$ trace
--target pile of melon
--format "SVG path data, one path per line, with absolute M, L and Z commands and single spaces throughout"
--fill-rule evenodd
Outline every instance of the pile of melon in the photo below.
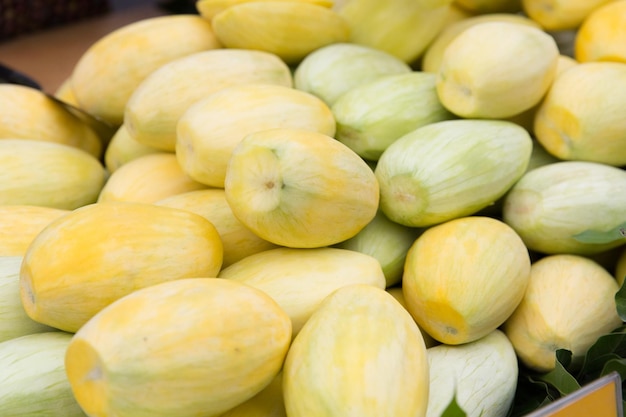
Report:
M 114 130 L 109 136 L 82 122 L 41 91 L 21 85 L 0 84 L 0 346 L 0 409 L 3 416 L 176 417 L 440 417 L 456 406 L 464 416 L 515 416 L 521 372 L 549 373 L 559 365 L 556 352 L 569 351 L 574 369 L 597 339 L 624 325 L 615 302 L 626 273 L 626 0 L 541 1 L 537 0 L 198 0 L 196 14 L 167 15 L 141 20 L 109 33 L 86 50 L 55 95 Z

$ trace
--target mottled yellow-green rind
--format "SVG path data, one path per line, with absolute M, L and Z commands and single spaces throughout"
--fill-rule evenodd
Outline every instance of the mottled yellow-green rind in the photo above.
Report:
M 336 245 L 336 247 L 355 251 L 372 256 L 378 260 L 382 268 L 386 281 L 386 287 L 390 287 L 401 282 L 405 259 L 407 251 L 421 232 L 421 229 L 412 228 L 401 225 L 388 219 L 383 213 L 379 211 L 371 222 L 362 229 L 358 234 L 351 238 Z
M 235 147 L 247 135 L 264 130 L 276 128 L 287 128 L 304 129 L 334 137 L 336 129 L 336 123 L 331 109 L 320 99 L 314 95 L 285 86 L 257 83 L 251 83 L 223 89 L 197 102 L 186 110 L 177 123 L 176 156 L 183 170 L 193 179 L 209 186 L 223 188 L 228 163 Z
M 26 335 L 0 343 L 0 387 L 0 409 L 5 416 L 36 417 L 40 416 L 59 417 L 86 417 L 84 413 L 73 396 L 65 371 L 64 356 L 67 348 L 72 338 L 71 334 L 63 332 L 47 332 L 35 334 Z
M 384 75 L 400 74 L 412 72 L 410 66 L 395 56 L 380 50 L 362 45 L 341 42 L 323 47 L 309 54 L 296 68 L 294 74 L 294 84 L 297 89 L 311 93 L 319 97 L 331 106 L 343 94 L 354 87 L 372 81 Z
M 214 226 L 202 216 L 184 210 L 139 203 L 110 202 L 87 205 L 52 222 L 35 238 L 25 254 L 20 273 L 21 299 L 27 314 L 35 321 L 74 333 L 100 310 L 117 299 L 135 290 L 162 282 L 196 276 L 216 276 L 221 268 L 223 253 L 222 243 Z
M 12 339 L 31 334 L 55 331 L 55 329 L 32 320 L 25 312 L 21 302 L 20 295 L 19 275 L 22 256 L 0 256 L 0 343 Z
M 524 173 L 529 162 L 532 150 L 532 139 L 526 130 L 511 122 L 488 120 L 467 119 L 437 122 L 423 126 L 399 138 L 384 151 L 377 164 L 375 174 L 380 185 L 381 195 L 380 209 L 393 221 L 411 227 L 424 227 L 472 214 L 488 206 L 504 195 Z
M 626 172 L 618 168 L 599 163 L 576 161 L 559 161 L 535 169 L 525 174 L 512 188 L 505 197 L 503 205 L 503 218 L 522 238 L 527 246 L 534 251 L 550 254 L 565 253 L 590 255 L 599 253 L 624 244 L 626 239 L 617 239 L 601 243 L 579 241 L 575 236 L 586 231 L 605 232 L 615 230 L 626 221 Z
M 294 337 L 326 297 L 339 288 L 354 284 L 365 284 L 385 289 L 385 278 L 379 262 L 371 256 L 359 252 L 336 248 L 310 248 L 306 249 L 278 248 L 251 255 L 220 271 L 219 277 L 241 282 L 259 289 L 271 296 L 291 318 Z
M 337 134 L 334 136 L 364 158 L 371 160 L 378 160 L 383 151 L 396 140 L 419 127 L 435 122 L 457 118 L 440 103 L 435 86 L 436 75 L 424 72 L 414 71 L 409 73 L 383 76 L 373 81 L 354 87 L 338 98 L 331 108 L 337 122 Z
M 451 24 L 443 28 L 425 51 L 422 57 L 420 70 L 427 72 L 437 73 L 445 50 L 452 40 L 458 35 L 466 29 L 477 24 L 492 21 L 505 21 L 533 26 L 539 28 L 538 24 L 529 18 L 519 14 L 503 13 L 489 13 L 487 14 L 467 17 Z
M 146 203 L 153 203 L 164 198 L 186 192 L 197 190 L 206 189 L 207 186 L 192 179 L 182 169 L 174 153 L 164 152 L 158 152 L 139 156 L 120 167 L 111 174 L 102 189 L 98 197 L 98 202 L 107 202 L 122 201 Z
M 71 210 L 95 202 L 105 182 L 105 170 L 102 164 L 91 154 L 71 146 L 37 140 L 17 139 L 1 139 L 0 144 L 0 164 L 3 168 L 0 174 L 0 205 L 34 205 L 67 210 Z
M 152 72 L 166 63 L 183 56 L 206 50 L 216 49 L 221 46 L 214 33 L 210 23 L 199 15 L 187 14 L 180 14 L 146 18 L 123 26 L 100 38 L 83 53 L 74 67 L 70 80 L 72 90 L 81 108 L 115 125 L 122 125 L 126 103 L 139 84 Z
M 222 269 L 250 255 L 267 250 L 276 248 L 278 246 L 259 237 L 242 224 L 234 215 L 228 203 L 223 189 L 206 189 L 187 192 L 171 196 L 156 202 L 155 204 L 187 210 L 201 215 L 209 220 L 214 225 L 220 236 L 224 249 Z
M 199 415 L 216 416 L 250 399 L 270 384 L 280 371 L 291 340 L 291 322 L 285 312 L 266 294 L 249 286 L 224 279 L 198 277 L 163 283 L 144 288 L 120 299 L 103 310 L 77 332 L 67 350 L 65 360 L 68 379 L 78 402 L 91 417 L 157 417 L 161 416 L 194 417 Z
M 324 46 L 349 40 L 350 32 L 348 24 L 340 15 L 330 8 L 324 6 L 306 2 L 268 1 L 255 1 L 237 4 L 220 12 L 211 19 L 211 23 L 217 37 L 222 44 L 228 48 L 260 50 L 275 54 L 288 64 L 296 65 L 309 54 Z
M 534 121 L 534 128 L 537 139 L 549 152 L 560 159 L 596 162 L 619 167 L 626 165 L 626 120 L 623 116 L 626 103 L 626 64 L 614 62 L 589 62 L 578 64 L 564 72 L 554 82 L 548 93 L 537 110 Z
M 588 15 L 594 10 L 600 7 L 604 4 L 612 2 L 614 0 L 569 0 L 565 1 L 561 0 L 522 0 L 523 12 L 533 20 L 537 22 L 546 30 L 555 32 L 573 30 L 577 29 Z
M 41 206 L 23 205 L 0 205 L 0 256 L 23 256 L 31 242 L 42 229 L 54 220 L 71 211 L 72 210 L 59 209 Z
M 68 111 L 60 104 L 49 98 L 43 92 L 33 88 L 12 84 L 0 84 L 0 138 L 38 140 L 62 144 L 84 150 L 99 159 L 103 151 L 102 145 L 95 132 Z
M 437 91 L 442 104 L 453 113 L 464 118 L 500 119 L 513 116 L 529 109 L 538 104 L 548 90 L 556 75 L 559 53 L 559 49 L 553 37 L 536 27 L 505 21 L 494 20 L 469 27 L 456 36 L 445 49 L 437 73 Z
M 461 344 L 476 340 L 486 335 L 504 323 L 521 301 L 528 284 L 531 262 L 527 248 L 514 230 L 501 221 L 489 217 L 471 216 L 453 220 L 427 229 L 416 241 L 407 254 L 402 287 L 408 310 L 420 326 L 435 339 L 445 344 Z
M 162 151 L 150 146 L 139 143 L 130 135 L 125 125 L 123 123 L 117 130 L 111 139 L 106 149 L 104 156 L 104 160 L 105 166 L 111 174 L 120 167 L 130 161 L 141 156 Z
M 230 7 L 245 3 L 256 1 L 270 1 L 268 0 L 199 0 L 195 2 L 195 6 L 200 15 L 206 19 L 211 20 L 216 15 Z M 329 8 L 333 6 L 334 0 L 282 0 L 282 1 L 307 3 L 321 6 Z
M 335 244 L 354 236 L 375 217 L 379 200 L 379 186 L 371 169 L 357 154 L 332 137 L 316 132 L 299 129 L 282 128 L 261 131 L 246 136 L 235 148 L 228 165 L 225 182 L 226 198 L 235 216 L 245 225 L 262 238 L 278 245 L 302 248 L 322 247 Z
M 140 83 L 130 97 L 125 109 L 124 122 L 131 136 L 140 143 L 160 149 L 173 152 L 176 146 L 177 124 L 180 118 L 192 104 L 226 87 L 251 83 L 261 83 L 291 87 L 293 82 L 291 72 L 287 65 L 276 55 L 262 51 L 239 49 L 214 49 L 184 56 L 161 66 Z
M 453 399 L 469 415 L 485 417 L 498 417 L 506 415 L 515 398 L 519 371 L 517 358 L 512 344 L 501 330 L 496 329 L 478 340 L 460 345 L 448 345 L 444 344 L 428 349 L 428 356 L 430 371 L 430 391 L 427 416 L 440 416 Z
M 519 358 L 528 367 L 539 372 L 546 372 L 555 368 L 555 351 L 562 348 L 572 351 L 574 366 L 580 364 L 589 347 L 601 336 L 617 328 L 622 322 L 617 313 L 614 298 L 619 286 L 611 274 L 594 261 L 579 255 L 560 254 L 545 257 L 534 263 L 531 269 L 529 284 L 523 299 L 515 311 L 502 327 L 513 344 Z
M 408 63 L 416 61 L 444 26 L 446 21 L 452 0 L 388 0 L 384 1 L 372 0 L 349 0 L 336 8 L 339 14 L 349 23 L 350 31 L 350 41 L 356 44 L 365 45 L 391 54 Z
M 287 417 L 284 404 L 282 389 L 282 373 L 279 373 L 266 388 L 250 399 L 220 415 L 220 417 Z
M 320 417 L 343 416 L 378 417 L 424 417 L 426 412 L 429 387 L 428 381 L 429 377 L 426 349 L 423 338 L 417 325 L 398 301 L 384 290 L 368 285 L 357 284 L 342 288 L 328 296 L 295 338 L 288 353 L 283 372 L 283 391 L 287 415 L 294 417 L 316 416 Z

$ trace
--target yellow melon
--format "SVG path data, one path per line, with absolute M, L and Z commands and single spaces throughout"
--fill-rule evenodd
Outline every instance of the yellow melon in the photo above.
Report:
M 71 210 L 95 202 L 106 180 L 106 172 L 101 162 L 92 155 L 74 147 L 57 143 L 25 139 L 1 139 L 0 144 L 0 166 L 4 167 L 0 173 L 0 205 L 32 205 Z
M 505 322 L 523 298 L 529 279 L 531 262 L 528 251 L 523 242 L 513 229 L 501 221 L 489 217 L 471 216 L 449 221 L 427 229 L 415 242 L 408 252 L 402 284 L 403 292 L 408 310 L 420 326 L 435 339 L 443 343 L 455 345 L 470 342 L 485 336 Z
M 236 217 L 247 227 L 262 238 L 278 245 L 305 248 L 329 246 L 353 237 L 375 217 L 379 200 L 379 186 L 373 171 L 355 152 L 332 137 L 310 130 L 287 128 L 278 128 L 255 132 L 245 137 L 235 148 L 227 166 L 225 185 L 226 199 Z
M 597 263 L 579 255 L 560 254 L 544 257 L 532 265 L 528 287 L 520 304 L 504 325 L 503 329 L 511 341 L 520 360 L 528 367 L 539 372 L 545 372 L 554 369 L 556 361 L 555 351 L 562 348 L 572 351 L 574 365 L 580 364 L 589 347 L 602 335 L 616 329 L 622 322 L 618 315 L 614 299 L 618 286 L 614 277 Z
M 575 35 L 574 44 L 574 55 L 578 61 L 582 62 L 595 61 L 613 61 L 626 63 L 626 0 L 610 2 L 599 7 L 587 15 Z
M 266 0 L 197 0 L 195 6 L 201 16 L 209 20 L 210 20 L 216 15 L 230 7 L 240 4 L 255 1 L 268 1 Z M 300 2 L 313 4 L 329 8 L 333 6 L 334 0 L 284 0 L 282 1 L 295 2 Z
M 283 373 L 283 393 L 287 415 L 291 417 L 303 417 L 328 415 L 339 416 L 354 415 L 364 417 L 392 416 L 397 417 L 422 417 L 426 415 L 429 387 L 429 372 L 426 348 L 418 327 L 403 307 L 385 290 L 369 285 L 356 284 L 341 288 L 326 298 L 293 341 L 286 358 Z
M 94 203 L 75 210 L 51 223 L 35 238 L 25 254 L 20 273 L 21 299 L 27 314 L 36 321 L 74 333 L 95 314 L 113 301 L 140 288 L 166 281 L 197 276 L 216 276 L 221 268 L 223 252 L 222 244 L 214 226 L 202 216 L 183 210 L 149 204 L 121 202 Z
M 534 130 L 538 141 L 552 154 L 561 159 L 597 162 L 619 167 L 626 164 L 626 120 L 623 109 L 626 104 L 626 63 L 616 62 L 585 62 L 573 66 L 557 77 L 537 110 L 534 120 Z
M 42 91 L 25 86 L 9 84 L 0 84 L 0 138 L 38 140 L 68 145 L 85 151 L 99 159 L 104 149 L 96 133 L 63 107 L 45 95 Z
M 522 7 L 525 14 L 538 23 L 545 29 L 551 31 L 564 31 L 577 29 L 588 15 L 598 8 L 605 4 L 612 2 L 616 0 L 522 0 Z
M 405 298 L 401 286 L 394 286 L 396 287 L 387 288 L 386 291 L 394 297 L 404 308 L 408 310 Z M 424 339 L 425 345 L 428 348 L 435 346 L 440 344 L 440 342 L 431 337 L 427 332 L 418 325 Z
M 241 282 L 259 289 L 271 296 L 287 313 L 292 321 L 293 336 L 295 336 L 325 298 L 337 289 L 353 284 L 366 284 L 385 289 L 385 278 L 380 265 L 375 258 L 359 252 L 343 249 L 326 247 L 305 249 L 289 248 L 278 248 L 261 252 L 247 257 L 220 271 L 219 277 Z
M 55 329 L 32 320 L 25 312 L 20 299 L 20 269 L 22 261 L 22 256 L 0 256 L 0 343 L 6 341 L 30 334 L 56 331 Z M 0 386 L 5 386 L 0 382 Z
M 125 124 L 122 124 L 115 133 L 105 151 L 104 158 L 105 166 L 110 173 L 112 173 L 126 163 L 138 157 L 145 155 L 163 151 L 136 141 L 129 133 Z
M 285 128 L 304 129 L 330 136 L 335 134 L 336 126 L 335 119 L 331 110 L 324 101 L 312 94 L 285 86 L 269 84 L 248 83 L 222 89 L 197 102 L 188 108 L 178 121 L 176 135 L 176 155 L 183 170 L 193 179 L 209 186 L 223 188 L 228 163 L 235 148 L 247 135 L 273 128 Z
M 220 417 L 287 417 L 284 404 L 282 389 L 282 384 L 283 380 L 281 372 L 273 379 L 271 383 L 255 396 L 241 404 L 220 415 Z
M 292 77 L 289 67 L 276 55 L 262 51 L 242 49 L 216 49 L 192 54 L 177 59 L 163 65 L 143 80 L 130 97 L 124 113 L 124 122 L 130 135 L 139 143 L 160 149 L 173 152 L 176 146 L 177 126 L 180 118 L 192 104 L 226 87 L 251 83 L 260 83 L 292 87 Z
M 151 153 L 137 157 L 120 167 L 111 174 L 98 196 L 98 202 L 115 201 L 126 201 L 152 203 L 172 195 L 207 188 L 207 186 L 192 179 L 184 172 L 173 153 L 157 152 L 159 153 Z
M 384 1 L 372 0 L 349 0 L 335 3 L 334 9 L 348 22 L 350 30 L 350 43 L 367 46 L 390 54 L 407 63 L 412 63 L 419 58 L 430 43 L 443 28 L 449 15 L 452 0 L 388 0 Z
M 209 220 L 216 228 L 222 241 L 224 250 L 222 267 L 224 268 L 250 255 L 277 247 L 278 246 L 261 238 L 241 223 L 234 215 L 226 199 L 224 189 L 206 189 L 186 192 L 174 195 L 155 202 L 154 204 L 187 210 L 201 215 Z
M 51 208 L 53 207 L 25 205 L 0 205 L 0 256 L 23 256 L 31 242 L 41 230 L 54 220 L 70 212 L 71 210 Z
M 478 24 L 493 21 L 502 21 L 532 26 L 539 28 L 540 26 L 535 22 L 527 17 L 518 14 L 504 13 L 490 13 L 474 16 L 469 16 L 447 25 L 436 37 L 429 45 L 422 56 L 421 67 L 422 71 L 437 73 L 444 53 L 447 47 L 454 39 L 458 35 L 468 28 Z
M 236 49 L 250 49 L 268 52 L 275 54 L 288 64 L 295 65 L 313 51 L 330 44 L 348 41 L 350 30 L 346 21 L 331 8 L 311 2 L 291 1 L 255 1 L 240 3 L 229 7 L 218 13 L 210 20 L 218 40 L 226 47 Z
M 100 312 L 74 335 L 67 349 L 65 360 L 67 376 L 76 400 L 90 417 L 170 417 L 216 416 L 250 399 L 266 388 L 279 373 L 291 341 L 291 324 L 288 317 L 271 298 L 261 291 L 232 281 L 206 277 L 198 277 L 162 283 L 138 290 L 118 300 Z
M 132 93 L 146 76 L 164 64 L 177 58 L 197 52 L 221 47 L 214 33 L 210 23 L 200 16 L 191 14 L 177 14 L 146 18 L 123 26 L 103 36 L 85 50 L 74 67 L 70 78 L 71 88 L 80 108 L 117 126 L 122 125 L 125 106 Z
M 533 26 L 505 21 L 493 20 L 474 25 L 464 30 L 453 39 L 445 49 L 437 73 L 437 90 L 442 104 L 452 112 L 463 118 L 475 118 L 498 119 L 513 116 L 538 104 L 550 86 L 556 74 L 559 52 L 556 42 L 549 34 Z

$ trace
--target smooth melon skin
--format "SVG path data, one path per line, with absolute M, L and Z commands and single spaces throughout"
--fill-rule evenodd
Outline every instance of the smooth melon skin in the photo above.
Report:
M 487 335 L 475 341 L 459 345 L 450 345 L 442 344 L 428 349 L 428 355 L 430 371 L 430 391 L 427 417 L 439 417 L 454 397 L 460 406 L 469 416 L 492 417 L 500 417 L 506 415 L 515 398 L 519 371 L 517 358 L 512 344 L 501 330 L 496 329 Z
M 599 337 L 618 328 L 622 322 L 617 313 L 615 302 L 615 294 L 619 288 L 617 282 L 611 274 L 596 262 L 583 256 L 568 254 L 558 254 L 545 257 L 533 263 L 528 287 L 523 299 L 515 311 L 504 324 L 503 330 L 512 343 L 519 358 L 528 368 L 538 372 L 547 372 L 555 368 L 555 351 L 562 348 L 571 351 L 574 366 L 581 364 L 586 352 Z
M 332 106 L 342 94 L 355 87 L 373 81 L 382 76 L 396 74 L 405 74 L 411 72 L 411 67 L 399 58 L 378 49 L 352 43 L 335 43 L 321 48 L 307 55 L 297 67 L 294 72 L 294 85 L 296 89 L 311 93 L 319 97 L 329 105 Z
M 336 133 L 336 122 L 330 108 L 319 98 L 311 94 L 283 85 L 274 85 L 267 83 L 248 83 L 224 88 L 196 102 L 184 112 L 177 123 L 176 138 L 176 156 L 184 172 L 197 181 L 212 187 L 224 188 L 225 177 L 227 166 L 235 148 L 247 135 L 274 128 L 289 128 L 309 130 L 331 136 Z
M 287 417 L 284 404 L 282 389 L 283 377 L 282 379 L 282 372 L 276 376 L 268 386 L 252 398 L 224 413 L 219 417 Z
M 286 313 L 265 293 L 246 285 L 227 280 L 198 277 L 162 283 L 139 290 L 113 303 L 99 313 L 75 334 L 65 354 L 67 376 L 77 401 L 90 417 L 146 417 L 175 416 L 180 417 L 217 416 L 254 397 L 270 384 L 279 373 L 291 341 L 291 323 Z
M 163 65 L 178 58 L 198 52 L 221 48 L 209 22 L 199 16 L 191 14 L 179 14 L 154 17 L 140 20 L 121 27 L 102 37 L 88 48 L 79 59 L 74 68 L 70 80 L 71 87 L 80 108 L 115 125 L 123 124 L 125 107 L 133 92 L 148 75 Z
M 323 248 L 278 248 L 251 255 L 221 270 L 218 276 L 224 278 L 244 283 L 259 289 L 271 296 L 289 315 L 292 321 L 293 335 L 295 336 L 325 298 L 339 288 L 354 284 L 368 284 L 384 290 L 386 283 L 384 273 L 377 259 L 367 254 L 347 249 L 325 247 Z
M 0 408 L 1 416 L 6 417 L 85 417 L 84 413 L 74 397 L 65 373 L 64 357 L 73 335 L 65 332 L 49 331 L 40 333 L 25 335 L 0 343 Z
M 98 202 L 126 201 L 130 202 L 153 203 L 164 198 L 182 193 L 209 188 L 207 186 L 192 179 L 184 172 L 177 159 L 175 154 L 162 152 L 164 153 L 152 153 L 140 156 L 125 164 L 111 174 L 99 194 Z
M 370 285 L 354 284 L 340 289 L 328 296 L 294 339 L 287 355 L 283 370 L 283 394 L 288 417 L 424 417 L 426 412 L 429 390 L 429 377 L 427 353 L 423 338 L 418 327 L 409 314 L 395 298 L 384 290 Z
M 149 154 L 157 153 L 162 151 L 151 146 L 145 145 L 135 140 L 130 134 L 125 124 L 122 124 L 117 130 L 111 139 L 104 153 L 104 160 L 105 166 L 111 174 L 120 167 L 129 162 L 141 156 Z
M 75 332 L 100 310 L 112 302 L 135 290 L 162 282 L 196 276 L 216 276 L 222 266 L 223 248 L 218 232 L 210 221 L 197 214 L 183 210 L 149 204 L 120 202 L 92 204 L 75 210 L 51 223 L 33 240 L 24 257 L 20 273 L 21 299 L 27 314 L 35 321 L 70 332 Z
M 30 334 L 56 331 L 57 330 L 32 320 L 25 312 L 20 299 L 20 290 L 19 281 L 20 267 L 22 260 L 22 256 L 0 256 L 0 342 L 6 341 Z
M 23 256 L 31 242 L 41 230 L 50 223 L 65 214 L 69 213 L 72 210 L 58 209 L 49 207 L 28 205 L 0 205 L 0 256 Z
M 350 42 L 370 47 L 390 54 L 407 63 L 415 62 L 445 25 L 453 0 L 388 0 L 384 1 L 370 0 L 350 0 L 348 1 L 335 1 L 334 7 L 343 18 L 348 22 L 350 29 Z
M 355 251 L 372 256 L 378 260 L 385 276 L 386 283 L 386 287 L 391 287 L 401 282 L 406 255 L 407 251 L 422 231 L 421 229 L 407 227 L 390 220 L 379 210 L 373 220 L 369 223 L 358 233 L 353 237 L 337 244 L 335 247 Z
M 390 294 L 408 311 L 404 295 L 402 291 L 402 287 L 398 286 L 395 286 L 390 288 L 386 288 L 386 291 Z M 420 327 L 420 331 L 424 339 L 425 345 L 427 349 L 437 345 L 442 344 L 433 338 L 426 332 Z
M 131 137 L 140 144 L 171 152 L 175 151 L 177 138 L 177 125 L 180 118 L 190 106 L 224 88 L 242 84 L 255 83 L 292 87 L 293 81 L 289 67 L 276 55 L 262 51 L 242 49 L 216 49 L 188 55 L 164 65 L 152 73 L 135 89 L 126 106 L 124 116 L 124 122 Z
M 103 147 L 96 133 L 86 124 L 69 111 L 49 97 L 43 92 L 37 89 L 20 85 L 4 83 L 0 85 L 0 139 L 10 138 L 17 139 L 31 139 L 70 146 L 84 151 L 99 159 L 103 151 Z
M 619 230 L 626 221 L 626 171 L 606 164 L 581 161 L 561 161 L 542 166 L 526 173 L 520 179 L 509 191 L 503 201 L 503 220 L 519 234 L 528 248 L 534 251 L 546 254 L 566 253 L 584 255 L 593 255 L 624 245 L 624 239 Z
M 355 152 L 332 137 L 321 133 L 302 129 L 276 128 L 248 134 L 235 148 L 228 164 L 224 185 L 227 201 L 236 217 L 247 227 L 260 237 L 278 245 L 299 248 L 309 248 L 329 246 L 353 237 L 375 217 L 379 200 L 379 186 L 373 171 Z
M 210 21 L 217 38 L 225 47 L 235 49 L 245 49 L 265 51 L 277 55 L 288 65 L 297 65 L 304 58 L 321 47 L 349 40 L 350 29 L 346 21 L 332 9 L 324 6 L 300 1 L 252 1 L 233 5 L 216 14 Z
M 33 139 L 6 139 L 0 140 L 0 165 L 3 169 L 0 173 L 0 205 L 33 205 L 68 210 L 72 210 L 95 202 L 106 180 L 106 172 L 99 160 L 89 153 L 71 146 Z
M 209 220 L 216 228 L 223 244 L 223 260 L 222 269 L 246 257 L 259 252 L 277 248 L 278 246 L 259 237 L 240 222 L 234 215 L 226 199 L 224 189 L 216 188 L 206 189 L 186 192 L 170 196 L 156 202 L 155 204 L 165 206 L 187 210 L 201 215 Z
M 421 328 L 440 342 L 454 345 L 474 341 L 486 335 L 504 323 L 521 301 L 529 281 L 531 263 L 528 250 L 514 230 L 503 222 L 489 217 L 471 216 L 457 219 L 429 228 L 417 239 L 407 254 L 402 286 L 407 308 Z
M 477 24 L 493 21 L 505 21 L 539 27 L 537 23 L 522 15 L 509 13 L 498 12 L 484 14 L 474 15 L 464 18 L 445 26 L 425 51 L 422 57 L 421 64 L 421 70 L 427 72 L 437 73 L 447 46 L 464 30 Z
M 210 20 L 215 16 L 228 8 L 244 3 L 255 1 L 270 1 L 268 0 L 198 0 L 195 5 L 200 15 L 206 19 Z M 317 5 L 329 8 L 333 7 L 334 1 L 332 0 L 281 0 L 279 1 L 298 2 Z

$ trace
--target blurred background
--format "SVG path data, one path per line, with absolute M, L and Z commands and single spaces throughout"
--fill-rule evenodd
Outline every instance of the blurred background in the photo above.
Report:
M 70 74 L 75 64 L 85 50 L 98 39 L 117 28 L 141 19 L 167 14 L 196 13 L 195 0 L 0 0 L 0 62 L 25 73 L 36 79 L 47 92 L 54 92 Z

